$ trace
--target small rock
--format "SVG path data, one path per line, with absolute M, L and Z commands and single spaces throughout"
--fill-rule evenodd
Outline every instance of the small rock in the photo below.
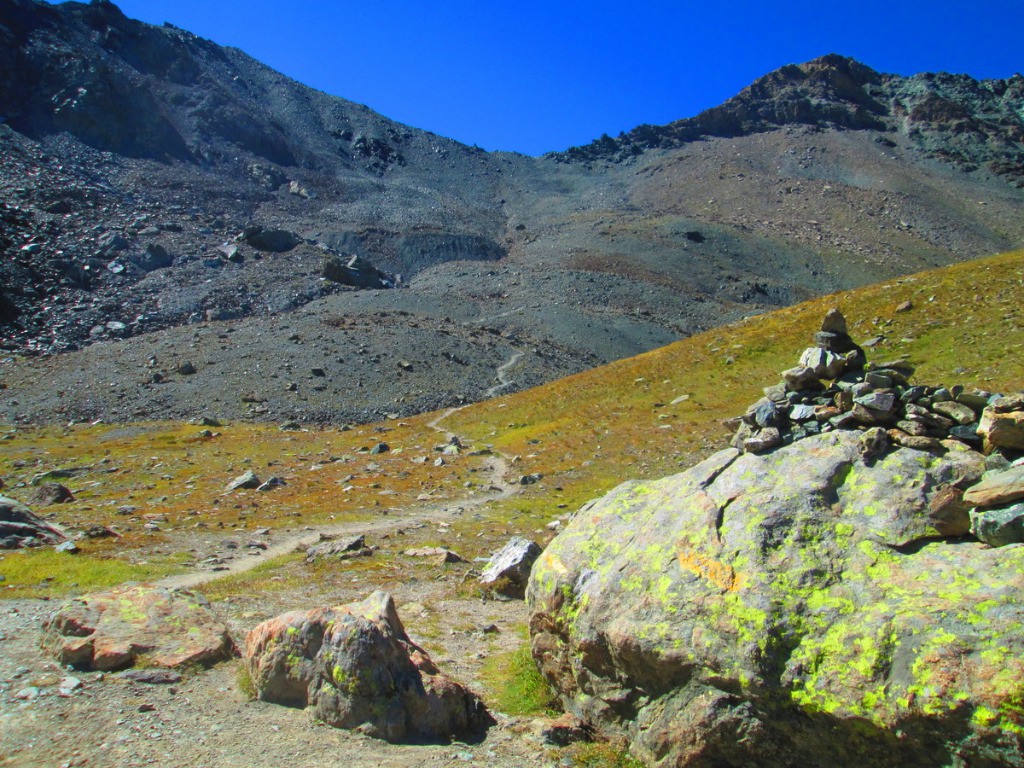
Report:
M 73 541 L 68 540 L 56 546 L 55 549 L 58 552 L 70 554 L 78 554 L 81 550 Z
M 1024 504 L 1016 504 L 1006 508 L 981 510 L 975 509 L 970 510 L 971 533 L 983 542 L 993 547 L 1001 547 L 1010 544 L 1024 542 Z
M 522 597 L 534 562 L 540 555 L 542 550 L 536 543 L 521 537 L 514 537 L 500 550 L 494 554 L 480 576 L 478 583 L 512 597 Z
M 180 365 L 176 368 L 176 372 L 180 375 L 191 375 L 196 374 L 197 370 L 194 365 L 190 362 L 185 362 Z
M 225 492 L 231 492 L 240 489 L 253 489 L 257 488 L 262 484 L 258 476 L 251 470 L 249 470 L 233 479 L 226 487 Z

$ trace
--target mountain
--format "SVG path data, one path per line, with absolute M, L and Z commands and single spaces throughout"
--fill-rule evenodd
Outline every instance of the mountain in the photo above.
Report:
M 0 342 L 12 355 L 0 368 L 7 390 L 0 402 L 0 421 L 184 417 L 206 411 L 233 418 L 340 422 L 427 410 L 539 383 L 656 347 L 700 330 L 822 294 L 1020 246 L 1024 238 L 1024 77 L 985 81 L 957 75 L 889 76 L 833 55 L 770 73 L 721 106 L 663 127 L 648 126 L 540 158 L 487 152 L 388 120 L 366 107 L 309 89 L 232 50 L 171 26 L 155 27 L 128 19 L 111 2 L 45 4 L 31 0 L 0 0 Z

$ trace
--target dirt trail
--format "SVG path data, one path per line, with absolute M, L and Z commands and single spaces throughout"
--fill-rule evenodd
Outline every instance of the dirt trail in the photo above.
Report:
M 289 536 L 245 559 L 232 561 L 217 571 L 193 571 L 164 578 L 156 583 L 167 588 L 191 588 L 235 574 L 246 572 L 269 560 L 313 545 L 326 539 L 369 534 L 380 535 L 419 524 L 451 520 L 471 509 L 521 492 L 520 486 L 509 480 L 512 465 L 503 455 L 491 454 L 486 460 L 487 492 L 454 500 L 423 501 L 397 509 L 385 519 L 351 522 L 339 525 L 326 525 L 313 527 L 300 533 Z M 517 352 L 495 370 L 498 383 L 488 391 L 488 398 L 512 383 L 507 377 L 507 372 L 525 353 Z M 426 425 L 443 436 L 447 442 L 459 438 L 456 434 L 445 429 L 442 424 L 447 418 L 465 406 L 446 409 Z

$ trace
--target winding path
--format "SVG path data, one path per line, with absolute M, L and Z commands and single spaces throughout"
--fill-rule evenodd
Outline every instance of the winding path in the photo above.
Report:
M 468 510 L 521 492 L 520 486 L 509 480 L 511 465 L 504 456 L 493 454 L 488 456 L 484 467 L 487 472 L 487 492 L 455 500 L 414 503 L 398 509 L 385 519 L 351 522 L 339 525 L 319 526 L 288 536 L 247 558 L 231 561 L 222 570 L 212 571 L 198 570 L 167 577 L 158 581 L 157 585 L 169 588 L 191 588 L 235 574 L 246 572 L 269 560 L 319 543 L 325 537 L 336 538 L 370 533 L 380 534 L 422 523 L 435 523 L 456 518 Z M 496 369 L 497 383 L 484 393 L 489 399 L 514 382 L 508 378 L 508 372 L 525 354 L 517 350 L 512 356 Z M 441 425 L 452 414 L 467 406 L 463 405 L 445 410 L 427 424 L 429 428 L 443 435 L 447 442 L 458 436 Z

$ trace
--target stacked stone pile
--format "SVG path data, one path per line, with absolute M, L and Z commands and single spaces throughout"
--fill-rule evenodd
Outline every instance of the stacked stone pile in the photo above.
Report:
M 731 444 L 743 452 L 762 453 L 809 436 L 840 429 L 865 431 L 865 449 L 877 452 L 889 444 L 929 451 L 943 451 L 943 441 L 952 439 L 1013 461 L 1024 451 L 1024 394 L 1007 397 L 956 386 L 950 388 L 910 384 L 914 367 L 901 360 L 868 364 L 863 350 L 848 336 L 845 318 L 837 309 L 829 310 L 814 340 L 816 345 L 803 351 L 798 366 L 782 372 L 782 381 L 764 390 L 766 396 L 750 406 L 745 414 L 725 422 L 727 427 L 737 430 Z

